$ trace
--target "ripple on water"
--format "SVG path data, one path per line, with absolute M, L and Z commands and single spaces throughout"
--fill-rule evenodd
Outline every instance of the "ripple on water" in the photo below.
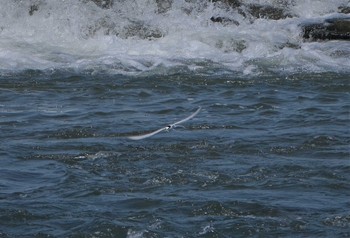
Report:
M 0 171 L 1 176 L 0 181 L 1 192 L 2 196 L 5 196 L 13 194 L 22 194 L 31 193 L 36 190 L 41 189 L 50 188 L 48 187 L 56 186 L 65 180 L 67 173 L 66 168 L 60 164 L 54 161 L 41 161 L 34 160 L 30 161 L 11 161 L 11 163 L 5 165 L 2 161 L 2 167 Z

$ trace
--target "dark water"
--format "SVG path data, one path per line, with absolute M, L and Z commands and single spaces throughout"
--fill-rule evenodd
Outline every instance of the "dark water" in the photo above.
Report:
M 171 74 L 160 76 L 77 75 L 58 73 L 49 76 L 30 71 L 19 75 L 3 76 L 0 81 L 0 237 L 255 237 L 350 237 L 350 180 L 349 139 L 350 88 L 348 74 L 322 73 L 284 75 L 267 73 L 262 76 L 219 75 Z M 202 110 L 195 118 L 178 128 L 141 141 L 127 140 L 126 136 L 154 130 L 188 116 L 200 106 Z

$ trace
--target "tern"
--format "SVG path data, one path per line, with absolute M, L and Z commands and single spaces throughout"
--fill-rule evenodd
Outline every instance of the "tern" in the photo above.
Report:
M 197 115 L 200 112 L 201 108 L 200 106 L 194 113 L 187 117 L 181 120 L 167 126 L 159 129 L 155 131 L 146 134 L 131 136 L 127 137 L 128 139 L 135 140 L 139 140 L 147 138 L 157 134 L 163 131 L 168 131 L 171 129 L 172 129 L 179 124 L 183 123 L 191 119 Z

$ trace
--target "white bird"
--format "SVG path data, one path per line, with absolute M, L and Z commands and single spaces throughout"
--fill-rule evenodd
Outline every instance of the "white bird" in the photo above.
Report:
M 139 140 L 147 138 L 159 133 L 163 131 L 167 131 L 173 128 L 177 125 L 181 123 L 185 122 L 191 119 L 197 115 L 200 112 L 201 108 L 200 106 L 194 113 L 187 117 L 181 120 L 167 126 L 159 129 L 155 131 L 145 134 L 133 136 L 126 137 L 129 139 L 134 140 Z

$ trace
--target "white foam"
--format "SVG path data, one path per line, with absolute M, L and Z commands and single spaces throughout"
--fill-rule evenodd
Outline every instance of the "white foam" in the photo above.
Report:
M 345 0 L 328 1 L 308 0 L 292 1 L 288 6 L 289 10 L 300 17 L 275 21 L 264 19 L 258 19 L 253 22 L 246 19 L 235 10 L 224 8 L 222 4 L 216 4 L 205 1 L 194 1 L 174 0 L 171 8 L 164 12 L 158 13 L 156 1 L 150 0 L 116 1 L 112 9 L 101 9 L 91 2 L 77 1 L 36 0 L 20 1 L 0 0 L 0 70 L 11 70 L 15 71 L 27 69 L 70 69 L 100 71 L 111 73 L 137 73 L 157 70 L 166 68 L 183 67 L 194 71 L 219 66 L 230 71 L 240 71 L 245 74 L 255 73 L 265 67 L 274 69 L 283 68 L 291 71 L 300 69 L 321 71 L 334 70 L 350 70 L 348 42 L 308 43 L 302 41 L 298 25 L 307 18 L 318 18 L 335 11 L 338 6 L 347 4 Z M 235 24 L 221 24 L 210 21 L 211 16 L 220 16 L 229 17 L 238 22 L 239 26 Z M 278 5 L 281 1 L 268 0 L 260 3 Z M 38 7 L 30 15 L 29 11 L 34 5 Z

